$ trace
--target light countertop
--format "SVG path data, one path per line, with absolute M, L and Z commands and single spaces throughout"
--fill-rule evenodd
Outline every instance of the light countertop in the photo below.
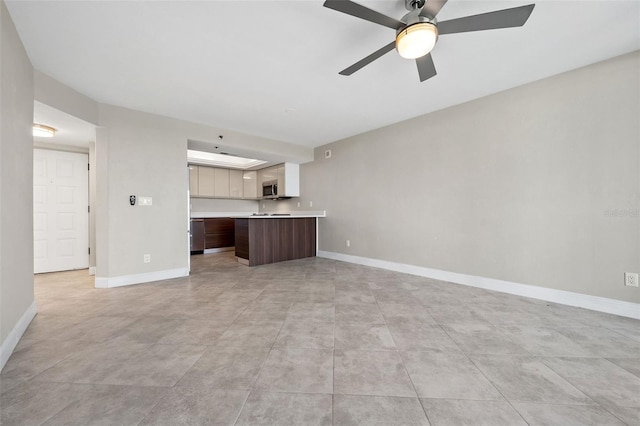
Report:
M 233 218 L 252 219 L 279 219 L 302 218 L 312 218 L 310 217 L 317 218 L 326 217 L 326 214 L 318 215 L 320 214 L 290 214 L 286 215 L 280 214 L 271 214 L 269 215 L 260 215 L 236 216 Z
M 259 213 L 253 212 L 191 212 L 191 218 L 220 218 L 224 217 L 237 218 L 265 219 L 284 218 L 295 218 L 316 217 L 314 218 L 326 217 L 326 211 L 292 211 L 288 212 L 263 212 Z
M 216 212 L 201 212 L 191 212 L 191 218 L 226 218 L 230 217 L 249 216 L 256 212 Z

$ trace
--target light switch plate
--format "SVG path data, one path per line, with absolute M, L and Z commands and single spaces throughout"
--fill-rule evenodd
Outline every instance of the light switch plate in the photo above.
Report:
M 152 204 L 152 197 L 146 197 L 140 196 L 138 199 L 138 204 L 141 206 L 151 206 Z

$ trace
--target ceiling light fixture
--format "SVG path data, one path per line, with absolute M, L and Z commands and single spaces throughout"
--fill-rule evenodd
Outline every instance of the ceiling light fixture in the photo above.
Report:
M 433 23 L 427 22 L 418 22 L 404 28 L 397 33 L 396 40 L 396 48 L 401 57 L 408 59 L 414 59 L 419 58 L 429 53 L 434 47 L 436 43 L 438 35 L 437 27 Z
M 49 138 L 54 137 L 57 131 L 55 128 L 48 126 L 40 124 L 34 123 L 32 128 L 33 136 L 38 137 L 42 137 Z

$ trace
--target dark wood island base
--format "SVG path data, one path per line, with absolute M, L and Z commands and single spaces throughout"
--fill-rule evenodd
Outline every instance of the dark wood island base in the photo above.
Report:
M 290 217 L 284 218 L 259 217 L 255 218 L 235 218 L 235 254 L 239 262 L 249 266 L 254 266 L 316 256 L 316 217 Z

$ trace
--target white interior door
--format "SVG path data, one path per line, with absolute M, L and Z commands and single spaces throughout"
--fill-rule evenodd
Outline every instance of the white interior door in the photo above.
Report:
M 88 155 L 84 154 L 38 149 L 34 150 L 34 272 L 39 273 L 88 268 L 89 264 L 88 246 Z

